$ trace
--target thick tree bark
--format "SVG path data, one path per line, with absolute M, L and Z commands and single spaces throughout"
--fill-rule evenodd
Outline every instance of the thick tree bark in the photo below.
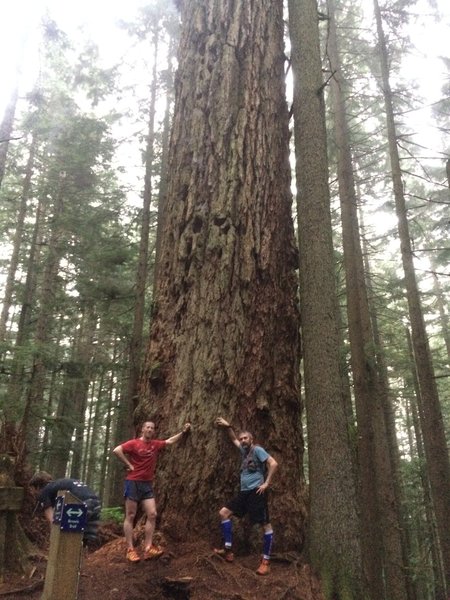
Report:
M 342 75 L 336 28 L 335 6 L 333 0 L 328 0 L 329 24 L 328 54 L 333 75 L 331 84 L 335 137 L 337 152 L 339 192 L 340 197 L 347 298 L 347 307 L 352 367 L 358 428 L 358 445 L 360 496 L 363 527 L 364 555 L 372 593 L 374 597 L 395 600 L 406 600 L 408 595 L 404 568 L 398 499 L 395 494 L 394 481 L 396 473 L 390 456 L 385 408 L 389 403 L 387 387 L 383 386 L 377 363 L 376 347 L 371 322 L 359 228 L 356 192 L 344 95 L 345 83 Z
M 450 591 L 450 505 L 450 463 L 440 403 L 435 379 L 432 359 L 421 306 L 420 295 L 415 275 L 412 246 L 410 238 L 406 204 L 398 149 L 391 88 L 389 78 L 388 56 L 378 0 L 374 0 L 374 7 L 380 52 L 380 61 L 385 107 L 391 169 L 401 251 L 411 326 L 412 339 L 419 383 L 423 417 L 421 422 L 429 476 L 444 567 L 447 590 Z
M 240 0 L 236 2 L 199 0 L 185 5 L 168 173 L 168 188 L 152 328 L 137 419 L 154 417 L 162 435 L 176 432 L 188 420 L 194 424 L 191 436 L 167 453 L 158 478 L 159 512 L 167 529 L 174 535 L 189 537 L 217 531 L 219 509 L 234 490 L 238 479 L 235 451 L 226 436 L 214 426 L 216 416 L 225 415 L 236 428 L 249 428 L 281 465 L 271 491 L 271 519 L 276 532 L 278 550 L 302 546 L 305 503 L 302 499 L 302 441 L 298 384 L 298 312 L 296 304 L 296 281 L 297 255 L 294 241 L 289 181 L 287 108 L 284 95 L 284 61 L 282 4 L 277 0 Z
M 312 563 L 320 574 L 326 598 L 360 600 L 368 597 L 363 576 L 359 523 L 356 504 L 356 489 L 339 368 L 339 351 L 337 325 L 337 306 L 328 178 L 327 150 L 317 7 L 316 0 L 290 0 L 288 4 L 294 83 L 294 114 L 300 250 L 300 286 L 309 461 L 311 507 L 309 544 Z

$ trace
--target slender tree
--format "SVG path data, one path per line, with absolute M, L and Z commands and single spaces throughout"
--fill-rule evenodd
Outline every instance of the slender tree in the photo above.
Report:
M 393 600 L 406 600 L 407 593 L 397 498 L 395 493 L 394 478 L 397 474 L 389 451 L 387 415 L 383 408 L 389 406 L 388 389 L 383 384 L 378 368 L 375 342 L 371 322 L 358 219 L 357 201 L 350 141 L 350 134 L 346 116 L 345 93 L 346 83 L 343 76 L 337 36 L 336 13 L 334 1 L 328 0 L 329 22 L 328 56 L 332 73 L 331 84 L 335 139 L 337 150 L 338 176 L 342 221 L 344 259 L 346 279 L 348 323 L 358 431 L 359 478 L 361 497 L 361 512 L 363 516 L 364 546 L 372 592 L 379 597 L 387 597 Z
M 128 436 L 132 431 L 132 413 L 137 406 L 138 398 L 138 385 L 142 362 L 144 312 L 149 266 L 149 243 L 152 191 L 152 178 L 154 166 L 155 126 L 157 83 L 157 73 L 160 30 L 157 26 L 152 36 L 153 52 L 153 62 L 152 81 L 150 89 L 150 99 L 148 115 L 148 129 L 145 156 L 145 170 L 142 213 L 140 220 L 141 224 L 139 254 L 136 275 L 133 326 L 130 342 L 130 351 L 129 362 L 130 366 L 127 395 L 127 401 L 129 405 L 127 426 L 125 430 Z
M 421 393 L 417 373 L 417 368 L 415 363 L 412 340 L 411 334 L 409 328 L 406 328 L 405 335 L 407 342 L 409 361 L 411 372 L 410 378 L 414 392 L 410 402 L 418 459 L 419 457 L 419 473 L 422 490 L 422 502 L 425 515 L 425 525 L 426 538 L 422 540 L 422 544 L 430 546 L 429 554 L 431 555 L 431 564 L 433 576 L 427 580 L 432 582 L 433 595 L 436 599 L 444 596 L 445 582 L 439 548 L 439 541 L 433 507 L 432 495 L 430 482 L 426 467 L 426 453 L 424 448 L 423 435 L 420 421 L 423 416 L 419 414 L 422 404 L 420 396 Z
M 320 54 L 317 0 L 291 0 L 288 4 L 294 86 L 294 118 L 298 220 L 300 251 L 300 290 L 304 360 L 311 507 L 310 511 L 309 544 L 311 561 L 320 574 L 326 597 L 332 599 L 362 599 L 368 597 L 363 575 L 359 525 L 356 502 L 356 487 L 345 407 L 341 385 L 334 261 L 328 180 L 328 170 L 322 71 Z
M 18 86 L 16 85 L 12 92 L 1 123 L 0 124 L 0 186 L 1 186 L 5 172 L 6 161 L 8 152 L 9 143 L 13 132 L 14 120 L 17 106 L 18 96 Z
M 12 302 L 14 282 L 19 262 L 19 254 L 21 246 L 25 220 L 31 187 L 32 175 L 35 157 L 36 145 L 36 138 L 33 137 L 30 147 L 21 196 L 21 198 L 17 213 L 16 224 L 13 241 L 13 250 L 9 262 L 2 309 L 0 317 L 0 342 L 3 342 L 5 338 L 9 312 Z
M 46 363 L 47 347 L 50 337 L 52 317 L 54 318 L 54 300 L 56 293 L 56 285 L 59 265 L 62 255 L 62 219 L 64 196 L 65 173 L 61 172 L 59 176 L 59 182 L 55 192 L 53 220 L 48 246 L 48 253 L 46 258 L 39 299 L 39 308 L 34 339 L 36 349 L 34 353 L 30 385 L 20 425 L 21 436 L 29 441 L 29 452 L 36 453 L 38 448 L 38 432 L 43 412 L 43 406 L 44 392 L 46 388 L 46 378 L 47 368 Z
M 173 35 L 170 41 L 167 58 L 168 66 L 167 72 L 165 77 L 166 89 L 166 103 L 164 115 L 161 140 L 160 177 L 158 193 L 157 214 L 157 225 L 153 274 L 153 286 L 155 289 L 158 279 L 158 271 L 161 239 L 163 228 L 165 212 L 164 208 L 167 191 L 167 175 L 169 145 L 170 127 L 172 116 L 174 88 L 174 69 L 172 64 L 175 53 L 175 39 Z
M 413 250 L 411 242 L 400 160 L 393 104 L 393 99 L 389 75 L 389 57 L 378 0 L 374 0 L 374 5 L 381 72 L 382 88 L 384 99 L 391 171 L 397 218 L 402 260 L 411 325 L 412 339 L 419 383 L 421 392 L 422 416 L 421 423 L 428 468 L 447 588 L 450 590 L 450 527 L 450 496 L 448 492 L 450 484 L 450 462 L 431 354 L 421 304 L 420 295 L 414 269 Z

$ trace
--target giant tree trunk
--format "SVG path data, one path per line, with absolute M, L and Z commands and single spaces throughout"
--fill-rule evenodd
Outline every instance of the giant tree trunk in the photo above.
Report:
M 294 114 L 300 250 L 300 283 L 309 461 L 311 507 L 309 544 L 312 563 L 320 574 L 327 598 L 363 600 L 366 596 L 362 565 L 359 524 L 356 503 L 356 488 L 339 367 L 340 362 L 337 323 L 337 307 L 330 207 L 325 121 L 317 7 L 316 0 L 290 0 L 288 5 L 294 81 Z
M 446 582 L 448 593 L 450 589 L 450 496 L 448 492 L 450 485 L 450 462 L 431 354 L 421 306 L 420 295 L 415 274 L 413 256 L 399 155 L 397 144 L 396 129 L 389 77 L 388 56 L 378 1 L 374 0 L 374 6 L 380 52 L 380 62 L 386 114 L 386 119 L 393 186 L 395 200 L 402 259 L 411 325 L 412 339 L 420 389 L 423 438 L 427 461 L 427 465 L 432 493 Z
M 398 504 L 394 486 L 395 473 L 389 450 L 387 425 L 384 408 L 389 404 L 387 388 L 383 386 L 378 367 L 366 285 L 358 218 L 356 193 L 344 94 L 345 84 L 342 74 L 337 37 L 334 0 L 328 0 L 329 24 L 328 54 L 333 75 L 331 84 L 335 139 L 337 150 L 338 176 L 346 282 L 348 323 L 358 431 L 359 478 L 361 498 L 361 510 L 363 526 L 364 556 L 368 569 L 372 594 L 378 598 L 388 597 L 392 600 L 406 600 L 407 594 Z
M 218 529 L 218 510 L 235 490 L 238 479 L 237 453 L 224 432 L 215 428 L 215 418 L 221 414 L 230 420 L 236 429 L 247 427 L 281 464 L 271 492 L 271 519 L 276 531 L 277 549 L 300 547 L 303 539 L 304 503 L 302 499 L 302 441 L 298 384 L 298 312 L 296 304 L 296 254 L 292 224 L 288 146 L 287 110 L 284 94 L 283 4 L 277 0 L 200 1 L 185 4 L 169 162 L 168 191 L 160 253 L 154 314 L 137 419 L 154 417 L 162 435 L 178 432 L 185 421 L 193 421 L 193 431 L 188 439 L 165 453 L 164 469 L 160 467 L 157 490 L 160 514 L 168 531 L 183 537 L 208 534 Z

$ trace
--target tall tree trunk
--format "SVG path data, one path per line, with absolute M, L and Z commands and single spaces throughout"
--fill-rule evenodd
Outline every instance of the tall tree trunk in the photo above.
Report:
M 154 165 L 154 135 L 156 95 L 157 91 L 157 69 L 159 37 L 158 30 L 154 35 L 153 43 L 154 45 L 153 66 L 151 93 L 149 108 L 147 141 L 145 159 L 145 182 L 144 187 L 140 237 L 140 243 L 135 285 L 135 293 L 133 323 L 132 333 L 130 341 L 127 401 L 129 409 L 126 429 L 129 436 L 132 432 L 133 426 L 132 414 L 137 405 L 138 399 L 138 387 L 142 361 L 142 338 L 148 270 L 149 248 L 150 214 L 152 195 L 152 176 Z
M 27 442 L 28 449 L 32 456 L 37 452 L 39 441 L 38 432 L 42 416 L 43 402 L 46 386 L 47 368 L 46 364 L 47 352 L 46 346 L 50 337 L 54 300 L 56 288 L 56 282 L 62 251 L 61 245 L 62 233 L 61 219 L 63 208 L 63 189 L 64 179 L 61 178 L 55 197 L 53 219 L 48 246 L 48 252 L 45 264 L 39 299 L 39 309 L 34 340 L 36 349 L 34 355 L 30 385 L 20 426 L 21 434 Z
M 74 387 L 71 400 L 75 426 L 74 441 L 72 448 L 73 452 L 71 464 L 71 477 L 77 478 L 81 477 L 82 467 L 82 453 L 84 442 L 86 424 L 85 423 L 85 418 L 91 373 L 90 365 L 92 364 L 93 355 L 95 346 L 93 344 L 96 333 L 97 318 L 93 306 L 87 305 L 84 310 L 84 318 L 82 321 L 80 336 L 80 344 L 77 353 L 75 365 L 78 375 L 74 383 Z
M 328 55 L 332 73 L 331 86 L 337 153 L 339 193 L 340 198 L 347 297 L 347 307 L 352 367 L 358 429 L 358 450 L 361 499 L 361 511 L 363 524 L 364 556 L 370 577 L 371 590 L 374 597 L 395 600 L 407 600 L 407 594 L 397 500 L 393 484 L 394 474 L 389 448 L 384 408 L 388 404 L 387 389 L 383 388 L 377 366 L 377 358 L 370 316 L 359 227 L 356 192 L 344 96 L 345 82 L 342 75 L 336 28 L 335 6 L 333 0 L 328 0 L 329 19 Z M 381 545 L 373 543 L 379 538 Z
M 126 396 L 122 400 L 115 424 L 117 443 L 134 435 L 133 418 L 133 413 L 138 403 L 139 380 L 142 367 L 143 349 L 143 329 L 146 293 L 149 270 L 149 241 L 152 194 L 152 178 L 154 167 L 154 159 L 156 99 L 158 84 L 158 70 L 159 28 L 153 38 L 154 48 L 152 82 L 149 107 L 147 143 L 145 158 L 145 177 L 138 263 L 135 284 L 135 296 L 133 322 L 129 351 L 129 369 Z M 111 465 L 113 478 L 115 483 L 121 479 L 123 474 L 122 464 L 118 461 L 114 461 Z M 118 485 L 113 485 L 112 490 L 119 490 Z M 116 500 L 120 500 L 121 496 L 116 496 Z
M 433 289 L 436 299 L 436 306 L 438 310 L 441 329 L 442 336 L 444 341 L 448 359 L 450 362 L 450 322 L 448 312 L 446 312 L 446 300 L 440 283 L 436 273 L 437 265 L 433 264 L 434 273 L 432 273 L 433 281 Z
M 117 392 L 118 398 L 111 421 L 112 435 L 112 447 L 117 446 L 129 437 L 129 432 L 126 426 L 129 415 L 129 404 L 121 399 L 126 397 L 128 382 L 124 380 L 120 384 Z M 123 502 L 123 480 L 124 470 L 121 462 L 113 459 L 109 464 L 108 479 L 104 482 L 99 483 L 104 486 L 104 492 L 102 496 L 104 506 L 120 506 Z M 103 331 L 108 329 L 101 322 L 101 331 L 99 335 L 99 339 L 102 345 L 106 345 L 108 349 L 108 354 L 112 353 L 111 362 L 114 366 L 116 359 L 116 355 L 122 352 L 116 339 L 108 339 L 108 334 Z M 108 379 L 111 368 L 105 369 L 102 375 L 102 388 L 99 392 L 99 398 L 101 394 L 103 404 L 103 396 L 108 395 L 106 379 Z M 114 373 L 110 376 L 114 380 Z M 134 430 L 132 436 L 134 438 Z
M 157 226 L 154 263 L 153 276 L 153 290 L 155 290 L 157 285 L 160 255 L 160 251 L 162 232 L 164 228 L 165 203 L 167 194 L 167 186 L 168 172 L 167 174 L 171 117 L 172 118 L 174 77 L 172 63 L 172 59 L 175 53 L 175 43 L 172 38 L 169 45 L 167 61 L 168 63 L 168 69 L 166 75 L 166 104 L 163 122 L 161 145 L 160 176 L 158 196 L 157 217 Z
M 421 396 L 423 418 L 421 422 L 428 469 L 446 581 L 447 592 L 450 592 L 450 495 L 448 491 L 450 487 L 450 463 L 441 410 L 435 378 L 431 354 L 422 311 L 419 291 L 415 275 L 413 257 L 399 155 L 397 144 L 396 128 L 389 77 L 388 55 L 378 0 L 374 0 L 374 6 L 378 37 L 383 90 L 385 105 L 390 160 L 402 259 L 410 318 L 413 347 Z
M 92 356 L 93 338 L 95 331 L 95 324 L 88 308 L 81 321 L 81 326 L 73 343 L 72 359 L 65 364 L 65 373 L 63 387 L 58 405 L 52 432 L 49 456 L 49 470 L 56 477 L 62 477 L 66 475 L 71 452 L 73 453 L 70 476 L 79 478 L 81 474 L 80 447 L 80 431 L 84 433 L 84 410 L 89 382 L 88 374 L 90 360 Z M 72 439 L 75 432 L 75 440 Z
M 39 453 L 39 470 L 48 470 L 48 461 L 51 445 L 51 432 L 53 424 L 53 416 L 58 405 L 60 397 L 60 387 L 61 373 L 55 369 L 51 372 L 48 397 L 46 404 L 45 419 L 43 425 L 43 430 L 42 441 L 40 445 L 41 449 Z M 53 356 L 53 360 L 54 364 L 60 364 L 63 360 L 62 355 L 65 355 L 65 351 L 60 344 L 55 344 L 55 348 Z M 54 334 L 56 340 L 61 340 L 62 332 L 64 324 L 64 319 L 60 318 L 58 321 L 58 327 Z
M 430 538 L 428 535 L 429 529 L 427 518 L 427 510 L 424 504 L 424 499 L 422 486 L 417 486 L 413 498 L 407 502 L 405 509 L 408 513 L 409 517 L 410 556 L 411 560 L 416 562 L 415 567 L 412 567 L 410 575 L 413 581 L 416 600 L 429 600 L 430 596 L 427 592 L 427 588 L 431 587 L 430 582 L 431 577 L 428 574 L 433 567 L 432 561 L 429 557 L 428 547 Z M 405 412 L 405 422 L 409 449 L 408 453 L 412 461 L 419 463 L 419 455 L 414 422 L 417 418 L 418 425 L 418 414 L 414 415 L 414 409 L 412 400 L 407 392 L 404 408 Z M 407 383 L 410 378 L 406 376 L 405 381 L 406 389 L 408 389 Z M 434 593 L 430 598 L 434 600 Z
M 105 485 L 108 472 L 108 468 L 111 463 L 111 455 L 108 451 L 110 448 L 110 444 L 112 424 L 112 415 L 119 402 L 119 398 L 116 399 L 117 393 L 114 370 L 112 368 L 110 379 L 107 400 L 105 426 L 105 434 L 103 444 L 103 449 L 100 467 L 100 471 L 98 475 L 99 483 L 100 497 L 105 498 L 105 502 L 109 502 L 109 496 L 105 496 Z M 117 346 L 117 339 L 114 349 L 114 354 L 116 354 Z
M 290 0 L 288 4 L 294 86 L 294 110 L 298 213 L 300 250 L 300 285 L 309 461 L 310 467 L 310 499 L 311 505 L 309 537 L 311 561 L 320 574 L 327 598 L 360 600 L 367 597 L 362 566 L 359 523 L 356 504 L 356 488 L 339 367 L 339 347 L 337 325 L 337 307 L 329 191 L 326 135 L 317 5 L 316 0 Z
M 22 396 L 25 385 L 25 378 L 24 374 L 25 360 L 23 354 L 24 346 L 31 336 L 30 325 L 33 304 L 35 303 L 37 265 L 42 245 L 42 231 L 46 208 L 45 193 L 39 197 L 28 260 L 26 277 L 23 295 L 22 305 L 19 318 L 13 358 L 11 366 L 11 375 L 5 400 L 5 421 L 15 425 L 22 413 Z
M 13 131 L 14 121 L 18 98 L 18 86 L 16 85 L 12 93 L 4 114 L 2 122 L 0 124 L 0 188 L 2 183 L 4 175 L 9 144 Z
M 237 478 L 235 459 L 229 440 L 214 425 L 216 416 L 223 414 L 238 428 L 248 428 L 282 465 L 272 488 L 271 519 L 276 531 L 278 549 L 300 547 L 303 540 L 304 502 L 302 498 L 302 439 L 298 385 L 298 312 L 296 304 L 296 274 L 297 260 L 292 223 L 288 147 L 288 116 L 284 93 L 283 3 L 272 0 L 252 0 L 238 2 L 201 0 L 185 4 L 168 172 L 168 188 L 155 305 L 137 420 L 152 416 L 162 432 L 177 432 L 185 421 L 192 421 L 195 429 L 185 443 L 165 456 L 166 469 L 159 472 L 159 512 L 168 531 L 184 538 L 217 530 L 217 512 Z M 189 513 L 188 521 L 179 517 Z
M 82 465 L 81 474 L 80 473 L 81 479 L 89 484 L 90 483 L 87 479 L 89 470 L 89 462 L 91 459 L 94 441 L 93 438 L 93 431 L 96 426 L 95 419 L 97 414 L 97 410 L 100 404 L 97 397 L 97 401 L 93 400 L 96 398 L 96 379 L 90 382 L 90 397 L 88 401 L 88 416 L 86 426 L 86 435 L 83 447 Z
M 417 368 L 415 361 L 411 336 L 409 329 L 407 327 L 406 332 L 406 336 L 411 368 L 411 375 L 415 394 L 415 398 L 411 398 L 411 409 L 420 468 L 420 475 L 423 491 L 424 503 L 423 501 L 426 518 L 426 524 L 432 559 L 434 583 L 434 596 L 435 600 L 442 598 L 445 594 L 445 579 L 439 547 L 439 539 L 437 530 L 428 471 L 426 464 L 426 452 L 424 446 L 422 429 L 420 423 L 423 417 L 420 413 L 422 405 L 420 388 L 417 373 Z
M 22 191 L 21 199 L 16 218 L 16 226 L 13 241 L 13 250 L 9 262 L 4 294 L 2 310 L 0 318 L 0 343 L 5 340 L 6 329 L 8 320 L 9 311 L 11 306 L 13 293 L 15 276 L 19 262 L 19 254 L 21 246 L 28 200 L 30 193 L 36 145 L 36 138 L 33 136 L 30 148 Z
M 392 483 L 395 496 L 395 506 L 398 513 L 399 529 L 401 540 L 403 564 L 406 568 L 405 579 L 406 577 L 407 595 L 409 600 L 416 600 L 416 588 L 413 573 L 413 569 L 409 559 L 411 555 L 411 539 L 407 516 L 404 508 L 405 502 L 402 485 L 400 452 L 396 432 L 396 419 L 394 403 L 389 386 L 389 379 L 384 348 L 378 322 L 378 314 L 374 307 L 374 300 L 375 295 L 372 286 L 370 267 L 368 258 L 369 252 L 367 244 L 363 238 L 363 257 L 371 324 L 373 333 L 373 341 L 380 385 L 382 390 L 381 396 L 387 437 L 386 441 L 392 467 Z M 363 215 L 360 211 L 362 230 L 364 230 Z

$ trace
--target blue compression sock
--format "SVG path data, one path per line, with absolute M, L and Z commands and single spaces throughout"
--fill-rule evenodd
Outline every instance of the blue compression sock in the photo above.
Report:
M 223 534 L 224 543 L 225 547 L 230 548 L 231 548 L 232 544 L 232 523 L 230 519 L 228 519 L 221 522 L 222 536 Z
M 263 558 L 268 560 L 270 557 L 273 539 L 273 531 L 269 531 L 264 533 L 263 542 Z

